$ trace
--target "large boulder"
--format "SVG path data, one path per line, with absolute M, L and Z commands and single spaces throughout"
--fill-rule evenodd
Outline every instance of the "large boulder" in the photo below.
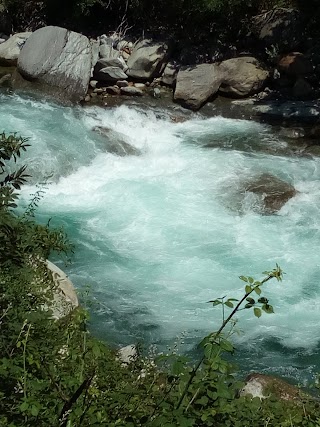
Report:
M 72 31 L 62 28 L 54 26 L 49 26 L 36 30 L 28 39 L 21 51 L 18 62 L 18 70 L 24 79 L 37 83 L 42 87 L 50 88 L 50 92 L 77 102 L 84 98 L 87 91 L 90 77 L 92 62 L 92 48 L 90 42 L 87 37 Z
M 21 33 L 18 33 L 9 38 L 8 40 L 0 44 L 0 65 L 5 66 L 13 66 L 17 64 L 17 61 L 20 54 L 21 50 L 25 43 L 27 39 L 31 36 L 32 32 L 25 32 Z
M 253 398 L 259 397 L 257 398 L 263 399 L 268 398 L 272 396 L 279 400 L 289 401 L 293 401 L 297 400 L 301 401 L 302 396 L 307 397 L 306 393 L 304 393 L 297 387 L 290 384 L 283 379 L 268 375 L 257 373 L 251 373 L 246 379 L 244 387 L 240 391 L 240 396 L 250 396 Z
M 297 194 L 297 192 L 294 187 L 290 184 L 270 174 L 265 173 L 245 183 L 243 187 L 244 193 L 252 193 L 257 196 L 258 199 L 253 210 L 256 210 L 260 213 L 267 214 L 273 214 L 279 211 L 286 203 L 289 200 Z
M 282 72 L 290 76 L 294 76 L 294 77 L 307 75 L 313 73 L 313 66 L 311 61 L 306 56 L 299 52 L 291 52 L 281 57 L 277 65 L 277 69 Z
M 243 97 L 244 96 L 248 96 L 259 92 L 265 84 L 269 76 L 269 71 L 256 59 L 252 57 L 237 57 L 239 58 L 234 58 L 223 61 L 220 65 L 220 70 L 223 77 L 220 91 L 231 95 Z
M 119 57 L 117 58 L 107 58 L 99 59 L 94 68 L 93 75 L 94 79 L 100 81 L 115 82 L 119 80 L 127 79 L 128 77 L 125 72 L 126 65 L 123 59 Z
M 253 17 L 253 24 L 251 29 L 254 35 L 262 42 L 264 46 L 271 50 L 275 48 L 279 50 L 292 50 L 297 48 L 302 42 L 302 32 L 303 28 L 300 14 L 296 9 L 277 8 Z
M 188 108 L 195 110 L 199 109 L 206 101 L 218 91 L 222 81 L 222 77 L 219 66 L 215 64 L 199 64 L 201 65 L 190 66 L 181 68 L 177 74 L 176 85 L 174 96 L 175 101 Z
M 168 54 L 169 47 L 167 43 L 163 42 L 153 42 L 152 40 L 146 39 L 136 44 L 127 62 L 128 69 L 127 73 L 130 77 L 138 79 L 143 79 L 147 80 L 157 76 L 164 65 L 167 58 Z
M 59 319 L 64 317 L 77 307 L 79 306 L 78 298 L 74 287 L 72 283 L 65 273 L 61 269 L 51 262 L 47 260 L 46 263 L 48 269 L 52 275 L 52 278 L 56 286 L 56 288 L 54 292 L 53 305 L 51 308 L 53 312 L 52 316 L 55 319 Z
M 165 85 L 173 87 L 175 85 L 177 74 L 179 69 L 179 65 L 177 63 L 173 62 L 169 62 L 166 66 L 164 70 L 161 78 L 161 82 Z

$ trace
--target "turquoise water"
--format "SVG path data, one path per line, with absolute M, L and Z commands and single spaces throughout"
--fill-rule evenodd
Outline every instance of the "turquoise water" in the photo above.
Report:
M 162 349 L 180 339 L 182 350 L 189 350 L 207 333 L 220 325 L 221 313 L 207 304 L 208 300 L 226 295 L 240 297 L 244 286 L 238 278 L 240 274 L 261 277 L 261 272 L 273 268 L 277 261 L 286 273 L 284 282 L 266 286 L 265 294 L 273 304 L 276 314 L 255 319 L 249 311 L 240 313 L 237 328 L 242 333 L 234 337 L 238 350 L 238 361 L 248 370 L 275 372 L 303 382 L 320 368 L 319 354 L 320 330 L 320 283 L 319 254 L 320 224 L 320 159 L 269 154 L 278 151 L 285 152 L 286 142 L 278 138 L 271 128 L 254 122 L 228 119 L 220 117 L 205 118 L 195 115 L 183 123 L 173 123 L 168 113 L 141 106 L 129 107 L 124 105 L 113 109 L 60 107 L 44 102 L 0 95 L 0 126 L 7 131 L 15 131 L 30 138 L 32 146 L 23 158 L 33 179 L 23 190 L 21 204 L 26 206 L 39 181 L 48 181 L 46 192 L 39 206 L 38 215 L 43 222 L 52 217 L 52 224 L 63 225 L 76 248 L 73 264 L 65 269 L 80 292 L 90 285 L 93 302 L 91 327 L 100 336 L 120 345 L 141 341 L 146 345 L 156 344 Z M 299 192 L 275 215 L 259 215 L 254 208 L 255 200 L 249 193 L 243 201 L 241 213 L 234 208 L 240 183 L 261 173 L 270 173 L 293 184 Z M 120 157 L 106 152 L 106 141 L 92 130 L 96 125 L 111 129 L 110 138 L 121 138 L 143 152 L 140 156 Z

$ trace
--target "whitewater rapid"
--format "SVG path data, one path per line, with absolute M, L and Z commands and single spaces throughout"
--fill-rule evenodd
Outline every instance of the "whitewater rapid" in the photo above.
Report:
M 320 367 L 318 360 L 320 335 L 320 271 L 319 267 L 320 209 L 320 159 L 273 154 L 284 151 L 286 144 L 270 127 L 250 121 L 195 115 L 181 123 L 175 123 L 166 111 L 139 106 L 122 106 L 109 109 L 63 107 L 31 99 L 0 95 L 0 126 L 8 132 L 13 131 L 30 138 L 31 147 L 23 157 L 33 180 L 22 190 L 21 205 L 26 207 L 39 182 L 44 183 L 45 193 L 39 205 L 37 217 L 42 221 L 64 226 L 75 247 L 73 264 L 65 268 L 80 293 L 89 285 L 93 302 L 91 325 L 96 333 L 118 345 L 141 341 L 147 345 L 155 343 L 161 348 L 174 342 L 183 334 L 183 340 L 190 349 L 205 334 L 217 328 L 221 319 L 221 312 L 206 301 L 223 296 L 241 297 L 244 283 L 238 279 L 238 275 L 251 275 L 260 279 L 262 271 L 274 268 L 277 262 L 286 273 L 283 283 L 269 283 L 264 292 L 274 306 L 275 314 L 256 319 L 247 311 L 240 312 L 237 329 L 243 333 L 234 337 L 242 357 L 251 366 L 303 379 Z M 244 201 L 242 213 L 230 208 L 241 181 L 262 173 L 270 173 L 294 185 L 298 193 L 275 215 L 260 215 L 254 211 L 250 197 Z M 97 126 L 107 128 L 141 151 L 141 155 L 120 157 L 106 152 L 104 138 L 92 130 Z

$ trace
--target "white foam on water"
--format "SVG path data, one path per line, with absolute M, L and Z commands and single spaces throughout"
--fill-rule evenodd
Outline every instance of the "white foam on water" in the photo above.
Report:
M 273 268 L 277 261 L 286 273 L 283 283 L 267 284 L 265 293 L 274 306 L 276 314 L 255 319 L 249 311 L 241 311 L 239 327 L 245 332 L 238 340 L 259 343 L 261 336 L 275 338 L 288 348 L 313 348 L 319 343 L 320 305 L 319 278 L 320 198 L 319 159 L 273 156 L 266 153 L 241 149 L 259 142 L 284 147 L 285 143 L 277 138 L 269 127 L 252 122 L 218 117 L 207 119 L 191 119 L 183 123 L 172 123 L 165 113 L 160 117 L 150 110 L 123 106 L 112 109 L 88 108 L 84 110 L 59 107 L 15 97 L 0 101 L 2 127 L 31 137 L 32 146 L 26 155 L 33 173 L 43 178 L 48 171 L 55 176 L 39 207 L 39 213 L 45 218 L 52 215 L 57 223 L 60 217 L 77 246 L 74 266 L 70 266 L 69 275 L 79 287 L 93 283 L 93 295 L 102 303 L 95 319 L 101 333 L 105 328 L 105 335 L 119 336 L 119 341 L 132 341 L 137 337 L 159 342 L 170 340 L 183 331 L 190 337 L 197 337 L 217 327 L 222 318 L 220 312 L 206 304 L 208 300 L 226 295 L 236 297 L 242 296 L 244 284 L 237 277 L 242 274 L 262 278 L 261 272 Z M 299 193 L 275 215 L 258 215 L 253 208 L 257 201 L 250 193 L 246 195 L 242 214 L 228 207 L 241 182 L 263 173 L 270 173 L 293 184 Z M 119 157 L 103 149 L 101 137 L 91 130 L 97 126 L 107 128 L 143 153 L 139 156 Z M 36 189 L 31 185 L 23 188 L 23 201 Z M 214 148 L 206 148 L 208 141 L 214 141 Z

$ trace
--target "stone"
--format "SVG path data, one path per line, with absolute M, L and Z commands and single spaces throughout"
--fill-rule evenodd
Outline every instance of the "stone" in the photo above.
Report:
M 169 48 L 167 43 L 163 42 L 155 42 L 149 39 L 144 40 L 135 45 L 130 56 L 127 61 L 128 69 L 127 74 L 131 77 L 138 79 L 142 79 L 147 80 L 153 77 L 157 76 L 160 70 L 168 55 Z
M 91 99 L 90 95 L 88 94 L 87 94 L 84 99 L 85 102 L 89 102 Z
M 237 57 L 239 58 L 234 58 L 223 61 L 220 65 L 220 71 L 222 75 L 222 83 L 220 89 L 221 92 L 240 97 L 248 96 L 257 93 L 263 89 L 269 76 L 269 71 L 256 59 L 252 57 Z
M 92 91 L 95 93 L 100 94 L 106 91 L 102 88 L 96 88 Z
M 291 127 L 287 128 L 281 128 L 278 133 L 279 135 L 280 136 L 285 138 L 297 140 L 296 139 L 304 138 L 306 135 L 306 133 L 304 129 L 300 127 L 299 128 L 295 127 Z
M 98 71 L 94 71 L 94 78 L 95 78 L 99 81 L 104 81 L 108 82 L 117 81 L 120 79 L 124 79 L 128 78 L 128 77 L 121 68 L 114 66 L 108 66 L 104 68 L 103 68 Z
M 91 69 L 91 78 L 93 75 L 93 71 L 96 64 L 99 59 L 99 49 L 100 45 L 99 41 L 92 39 L 90 41 L 92 54 Z
M 152 88 L 150 93 L 153 97 L 158 99 L 161 98 L 161 90 L 157 87 L 153 88 Z
M 277 68 L 281 73 L 284 73 L 290 76 L 304 76 L 313 73 L 313 64 L 306 56 L 299 52 L 292 52 L 285 55 L 278 61 Z
M 243 189 L 245 193 L 250 192 L 258 196 L 260 203 L 257 207 L 258 213 L 269 214 L 275 214 L 285 205 L 287 201 L 294 197 L 297 193 L 294 187 L 290 184 L 270 174 L 265 173 L 245 183 L 244 184 Z
M 114 86 L 110 86 L 106 87 L 106 91 L 108 94 L 115 95 L 120 95 L 120 88 L 116 85 Z
M 275 100 L 254 102 L 256 101 L 249 99 L 245 100 L 240 100 L 232 101 L 232 105 L 239 109 L 243 107 L 242 114 L 244 114 L 248 117 L 256 116 L 260 119 L 266 122 L 273 123 L 277 122 L 282 123 L 294 123 L 315 124 L 320 122 L 320 100 L 306 101 L 299 100 L 291 101 Z
M 54 293 L 53 307 L 52 307 L 54 319 L 59 319 L 64 317 L 77 307 L 79 306 L 77 295 L 74 287 L 72 283 L 65 273 L 61 269 L 51 262 L 47 260 L 46 263 L 48 269 L 52 274 L 52 278 L 57 287 Z
M 121 94 L 125 95 L 134 96 L 141 96 L 143 95 L 143 91 L 140 89 L 133 86 L 128 86 L 126 87 L 122 87 L 120 88 Z
M 0 87 L 11 87 L 11 81 L 12 75 L 10 74 L 6 74 L 0 78 Z
M 247 377 L 245 381 L 245 385 L 240 391 L 240 396 L 250 396 L 253 398 L 257 397 L 263 399 L 273 396 L 280 400 L 289 401 L 293 401 L 297 400 L 301 401 L 302 396 L 306 397 L 306 393 L 302 393 L 302 391 L 297 387 L 290 384 L 286 381 L 280 378 L 274 377 L 274 376 L 256 373 L 252 373 Z
M 121 55 L 126 62 L 129 58 L 131 56 L 129 55 L 131 54 L 125 51 L 123 51 L 122 50 Z
M 180 69 L 177 75 L 176 87 L 174 94 L 174 101 L 185 107 L 195 110 L 199 109 L 210 97 L 217 93 L 222 82 L 222 77 L 219 66 L 215 64 L 202 64 L 198 65 L 184 67 Z
M 131 155 L 136 156 L 141 155 L 141 151 L 133 146 L 129 144 L 124 140 L 123 136 L 119 133 L 110 129 L 98 126 L 92 129 L 103 137 L 104 137 L 104 141 L 103 146 L 106 151 L 112 154 L 122 157 Z
M 9 38 L 9 39 L 0 45 L 0 65 L 5 66 L 11 66 L 16 65 L 19 56 L 21 52 L 21 50 L 27 39 L 31 36 L 32 32 L 24 32 L 22 33 L 18 33 Z
M 117 67 L 123 70 L 124 69 L 126 68 L 126 64 L 125 63 L 121 57 L 116 57 L 118 58 L 103 58 L 98 61 L 95 68 L 95 71 L 98 71 L 103 68 L 108 67 Z
M 123 364 L 127 365 L 134 362 L 137 359 L 138 355 L 138 351 L 135 345 L 133 344 L 126 346 L 119 349 L 118 353 L 119 359 Z
M 175 85 L 177 74 L 179 69 L 179 65 L 175 62 L 169 62 L 165 67 L 161 78 L 161 82 L 165 85 L 172 87 Z
M 303 27 L 300 13 L 296 9 L 274 8 L 269 11 L 256 16 L 252 20 L 251 32 L 262 42 L 264 46 L 271 49 L 276 46 L 279 50 L 291 50 L 296 48 L 302 41 Z
M 119 88 L 124 87 L 130 86 L 129 85 L 128 81 L 124 80 L 118 80 L 116 83 L 116 84 Z
M 134 87 L 141 89 L 141 90 L 146 89 L 146 85 L 143 83 L 134 83 Z
M 300 99 L 306 99 L 312 97 L 312 96 L 314 92 L 312 87 L 304 78 L 300 77 L 301 78 L 298 78 L 293 87 L 293 88 L 292 92 L 294 97 Z
M 32 33 L 24 45 L 19 57 L 17 67 L 19 72 L 23 78 L 31 82 L 40 85 L 42 89 L 47 88 L 49 92 L 67 99 L 77 102 L 84 98 L 87 92 L 91 73 L 92 61 L 92 48 L 90 42 L 87 37 L 75 32 L 60 27 L 52 26 L 48 26 L 39 29 Z
M 113 49 L 112 45 L 102 44 L 99 48 L 99 55 L 101 58 L 105 58 L 109 59 L 114 58 L 118 58 L 120 55 L 119 51 Z
M 96 80 L 91 80 L 90 83 L 89 82 L 91 88 L 95 89 L 97 87 L 98 81 Z

